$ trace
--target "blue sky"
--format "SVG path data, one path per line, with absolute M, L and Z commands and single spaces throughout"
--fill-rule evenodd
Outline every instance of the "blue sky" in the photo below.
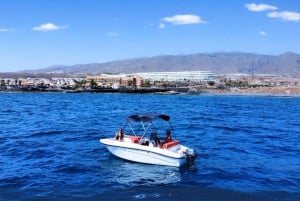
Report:
M 165 55 L 240 51 L 254 53 L 276 55 L 289 51 L 300 53 L 300 0 L 262 0 L 256 1 L 248 0 L 130 0 L 0 0 L 0 72 L 8 72 L 29 69 L 38 69 L 56 65 L 69 65 L 87 63 L 98 63 L 124 59 Z

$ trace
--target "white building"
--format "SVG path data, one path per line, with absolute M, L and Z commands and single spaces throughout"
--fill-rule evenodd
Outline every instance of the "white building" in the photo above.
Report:
M 209 71 L 183 71 L 179 72 L 154 72 L 140 73 L 136 73 L 136 75 L 142 76 L 143 80 L 156 81 L 193 81 L 197 82 L 206 81 L 215 81 L 215 74 L 214 74 Z

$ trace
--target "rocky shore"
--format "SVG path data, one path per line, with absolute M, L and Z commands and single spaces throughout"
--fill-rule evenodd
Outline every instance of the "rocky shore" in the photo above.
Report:
M 220 89 L 205 89 L 201 90 L 201 93 L 213 94 L 228 95 L 260 95 L 273 96 L 271 95 L 278 96 L 300 96 L 300 87 L 285 87 L 279 86 L 281 87 L 269 87 L 249 88 L 240 88 Z

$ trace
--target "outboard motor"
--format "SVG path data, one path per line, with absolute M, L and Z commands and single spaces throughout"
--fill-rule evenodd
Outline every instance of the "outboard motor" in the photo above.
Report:
M 185 152 L 185 159 L 188 165 L 188 166 L 192 166 L 194 162 L 195 158 L 196 160 L 197 155 L 195 150 L 193 149 L 187 149 Z

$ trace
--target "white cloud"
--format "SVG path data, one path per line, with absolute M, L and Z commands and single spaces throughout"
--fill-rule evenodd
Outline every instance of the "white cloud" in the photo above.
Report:
M 58 30 L 65 29 L 68 27 L 66 26 L 59 26 L 52 23 L 48 23 L 44 24 L 34 27 L 33 28 L 34 31 L 54 31 Z
M 260 31 L 259 34 L 263 36 L 267 35 L 268 34 L 264 31 Z
M 0 32 L 14 32 L 16 30 L 9 28 L 0 28 Z
M 208 22 L 202 20 L 200 16 L 194 15 L 174 15 L 176 16 L 168 17 L 163 18 L 163 21 L 171 23 L 176 25 L 193 24 L 203 23 L 203 24 Z
M 161 23 L 160 22 L 158 29 L 164 29 L 165 28 L 165 24 Z
M 293 12 L 287 11 L 283 11 L 281 12 L 271 12 L 267 14 L 268 17 L 273 18 L 277 18 L 288 21 L 293 21 L 297 22 L 300 21 L 300 13 Z
M 248 4 L 244 5 L 246 6 L 248 10 L 256 12 L 264 11 L 269 10 L 277 10 L 278 8 L 274 6 L 266 4 L 260 4 L 250 3 L 252 4 Z

